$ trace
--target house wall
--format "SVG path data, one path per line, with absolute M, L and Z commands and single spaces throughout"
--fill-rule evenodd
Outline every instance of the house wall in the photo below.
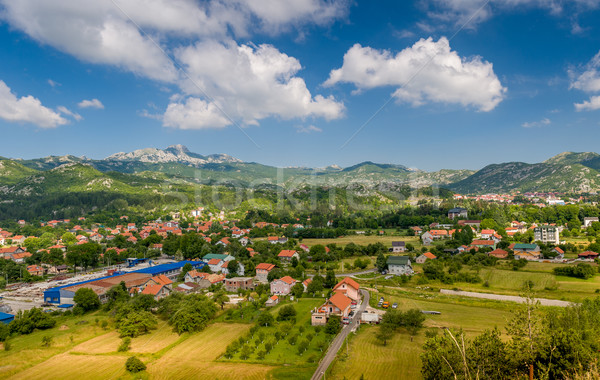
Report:
M 271 294 L 286 295 L 290 293 L 291 291 L 291 286 L 283 281 L 277 280 L 276 280 L 271 283 L 270 289 L 271 287 Z
M 413 271 L 411 267 L 406 265 L 390 265 L 388 266 L 389 272 L 390 274 L 399 275 L 412 275 Z

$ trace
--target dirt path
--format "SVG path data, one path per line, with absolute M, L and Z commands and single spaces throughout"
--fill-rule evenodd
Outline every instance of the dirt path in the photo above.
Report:
M 440 293 L 450 295 L 464 296 L 469 297 L 487 299 L 504 301 L 508 301 L 520 303 L 526 303 L 526 298 L 518 296 L 503 295 L 484 293 L 464 291 L 458 291 L 446 289 L 440 289 Z M 535 298 L 536 303 L 538 300 L 541 306 L 551 306 L 566 307 L 572 305 L 573 303 L 565 301 L 549 299 L 539 298 Z

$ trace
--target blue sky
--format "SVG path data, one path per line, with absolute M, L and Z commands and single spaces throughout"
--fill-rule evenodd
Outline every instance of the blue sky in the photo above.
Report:
M 226 153 L 244 160 L 279 166 L 349 166 L 362 161 L 401 164 L 426 170 L 453 168 L 478 169 L 490 163 L 513 161 L 538 162 L 563 151 L 597 151 L 600 135 L 600 0 L 490 0 L 351 1 L 343 0 L 170 0 L 112 0 L 108 1 L 57 0 L 0 0 L 0 156 L 24 158 L 71 154 L 101 159 L 115 152 L 180 144 L 199 154 Z

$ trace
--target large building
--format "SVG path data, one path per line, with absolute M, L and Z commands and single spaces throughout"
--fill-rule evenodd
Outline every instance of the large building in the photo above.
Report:
M 387 260 L 388 270 L 390 274 L 397 275 L 412 275 L 413 273 L 412 265 L 408 256 L 388 256 Z
M 548 225 L 539 226 L 534 228 L 534 241 L 539 241 L 543 243 L 551 243 L 557 245 L 559 244 L 559 231 L 557 227 Z
M 454 208 L 449 210 L 448 213 L 448 218 L 452 220 L 456 218 L 467 218 L 468 209 L 467 211 L 467 209 L 458 207 L 459 208 Z
M 117 273 L 113 275 L 90 280 L 47 289 L 44 293 L 44 302 L 57 305 L 64 304 L 74 304 L 73 298 L 77 290 L 81 288 L 90 288 L 98 295 L 101 301 L 105 301 L 106 293 L 110 288 L 123 282 L 128 290 L 141 286 L 148 282 L 152 277 L 162 275 L 172 280 L 177 277 L 184 265 L 188 263 L 196 269 L 202 268 L 205 264 L 200 261 L 181 261 L 153 266 L 126 273 Z

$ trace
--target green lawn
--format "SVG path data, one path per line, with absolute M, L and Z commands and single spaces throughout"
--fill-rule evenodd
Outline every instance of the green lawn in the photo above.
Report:
M 344 246 L 350 243 L 367 246 L 365 245 L 372 244 L 379 242 L 383 243 L 387 247 L 392 247 L 392 241 L 404 241 L 413 245 L 416 249 L 420 249 L 422 245 L 419 237 L 411 236 L 396 236 L 382 235 L 384 236 L 374 235 L 369 236 L 361 235 L 347 235 L 339 238 L 323 239 L 303 239 L 302 243 L 310 247 L 319 244 L 325 245 L 332 244 L 336 244 L 339 246 Z

